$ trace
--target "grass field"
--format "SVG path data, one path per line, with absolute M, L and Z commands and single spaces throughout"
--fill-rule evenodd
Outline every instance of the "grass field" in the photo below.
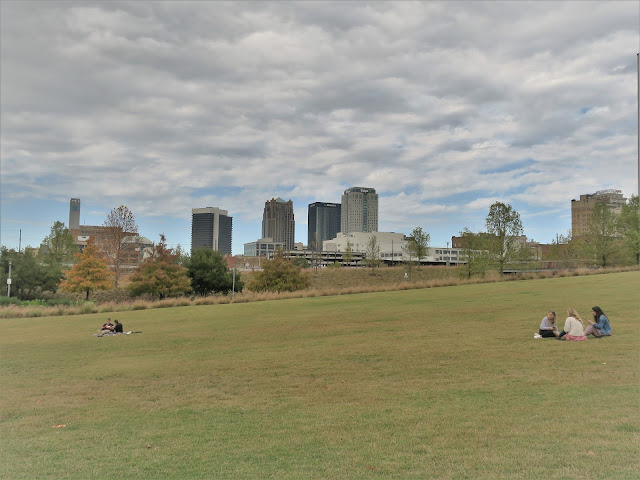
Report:
M 640 470 L 640 272 L 624 273 L 237 304 L 200 306 L 121 312 L 117 316 L 127 330 L 143 330 L 142 334 L 100 338 L 92 336 L 106 315 L 88 315 L 0 320 L 1 358 L 0 479 L 66 478 L 357 479 L 379 478 L 452 479 L 633 479 Z M 586 318 L 593 304 L 600 305 L 610 317 L 615 336 L 581 343 L 532 339 L 542 317 L 552 307 L 563 320 L 567 307 L 574 307 Z

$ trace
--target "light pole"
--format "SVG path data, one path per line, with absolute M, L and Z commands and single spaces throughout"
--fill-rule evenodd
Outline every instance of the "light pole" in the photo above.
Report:
M 10 258 L 8 262 L 9 265 L 7 283 L 7 297 L 10 297 L 11 279 L 11 273 L 12 261 Z
M 236 267 L 234 264 L 233 271 L 232 290 L 232 301 L 234 300 L 235 296 L 235 281 L 236 271 Z

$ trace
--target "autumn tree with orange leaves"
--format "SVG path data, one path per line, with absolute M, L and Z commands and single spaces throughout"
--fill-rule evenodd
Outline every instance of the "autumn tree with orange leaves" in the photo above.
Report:
M 130 278 L 128 288 L 132 296 L 149 295 L 155 298 L 161 299 L 169 297 L 177 297 L 192 293 L 191 281 L 189 277 L 187 268 L 178 264 L 179 256 L 166 246 L 166 237 L 161 233 L 159 243 L 154 245 L 152 255 L 144 261 Z
M 98 256 L 98 249 L 91 240 L 81 253 L 75 255 L 79 260 L 69 271 L 65 272 L 65 278 L 60 285 L 60 290 L 67 292 L 86 292 L 86 300 L 88 300 L 91 292 L 97 290 L 107 290 L 113 288 L 113 275 L 105 261 Z

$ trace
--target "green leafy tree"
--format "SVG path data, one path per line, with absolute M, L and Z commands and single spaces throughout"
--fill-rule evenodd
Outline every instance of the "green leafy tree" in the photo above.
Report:
M 502 276 L 507 266 L 516 260 L 518 252 L 518 238 L 523 232 L 523 226 L 518 212 L 514 210 L 511 206 L 501 202 L 497 202 L 492 205 L 486 218 L 486 224 L 487 232 L 494 236 L 489 241 L 488 248 L 494 258 L 499 271 Z
M 1 269 L 0 282 L 4 286 L 8 277 L 8 265 L 10 259 L 12 264 L 12 275 L 11 294 L 16 297 L 22 300 L 31 299 L 41 297 L 44 292 L 56 292 L 58 285 L 63 277 L 63 274 L 59 264 L 54 260 L 50 258 L 41 258 L 36 254 L 36 250 L 28 247 L 23 252 L 17 252 L 14 250 L 9 250 L 3 247 L 0 253 L 2 258 L 1 263 Z
M 191 286 L 196 294 L 203 296 L 213 293 L 222 293 L 226 294 L 234 288 L 233 275 L 233 271 L 228 268 L 227 263 L 224 257 L 220 252 L 205 248 L 199 248 L 194 250 L 186 266 L 188 270 L 188 275 L 191 280 Z M 235 291 L 239 292 L 243 290 L 244 285 L 239 272 L 236 272 L 235 285 Z
M 371 236 L 367 244 L 365 258 L 365 262 L 371 269 L 371 273 L 373 276 L 374 267 L 378 267 L 380 263 L 380 246 L 376 235 L 371 235 Z
M 70 263 L 75 259 L 74 254 L 79 252 L 79 248 L 75 243 L 73 237 L 68 229 L 63 222 L 57 221 L 52 226 L 49 235 L 43 241 L 40 247 L 39 257 L 44 258 L 48 257 L 59 263 Z
M 488 268 L 490 267 L 491 260 L 490 255 L 487 249 L 488 241 L 487 234 L 483 233 L 472 233 L 469 228 L 465 227 L 460 233 L 461 250 L 462 256 L 466 261 L 460 270 L 462 276 L 466 278 L 470 278 L 477 275 L 484 277 Z
M 86 300 L 89 300 L 90 293 L 97 290 L 108 290 L 113 288 L 113 275 L 105 261 L 99 257 L 98 249 L 91 240 L 81 253 L 76 254 L 77 262 L 65 274 L 65 278 L 60 285 L 60 290 L 67 292 L 82 292 L 86 293 Z
M 131 277 L 128 289 L 133 296 L 148 294 L 155 298 L 161 299 L 169 297 L 183 296 L 192 292 L 191 282 L 189 277 L 187 268 L 178 264 L 178 258 L 171 248 L 167 248 L 165 235 L 161 234 L 159 243 L 154 245 L 152 255 L 142 263 Z
M 418 267 L 421 263 L 421 259 L 427 258 L 430 240 L 430 234 L 423 231 L 422 227 L 415 227 L 408 241 L 407 247 L 410 253 L 410 257 L 415 257 L 418 262 Z
M 12 289 L 18 298 L 23 299 L 30 298 L 32 294 L 38 291 L 43 270 L 38 264 L 34 255 L 25 249 L 25 251 L 16 256 L 13 261 L 12 278 Z
M 627 204 L 623 205 L 622 210 L 618 218 L 618 231 L 623 235 L 624 246 L 626 251 L 636 265 L 640 265 L 640 215 L 639 196 L 633 195 Z
M 620 241 L 617 235 L 616 216 L 606 204 L 599 203 L 595 205 L 589 218 L 589 226 L 587 232 L 583 237 L 582 251 L 584 256 L 591 262 L 596 265 L 602 267 L 610 266 L 614 264 L 619 260 L 620 254 Z
M 264 261 L 262 265 L 264 269 L 260 272 L 256 273 L 247 286 L 248 290 L 256 292 L 275 292 L 296 291 L 308 288 L 311 284 L 311 278 L 309 273 L 303 271 L 291 261 L 283 257 L 282 252 L 278 251 L 273 259 Z
M 297 266 L 301 268 L 308 268 L 310 264 L 310 263 L 306 258 L 302 257 L 296 257 L 293 261 L 293 263 Z M 312 252 L 312 260 L 314 259 L 314 255 Z
M 132 236 L 137 237 L 138 229 L 133 213 L 126 206 L 122 205 L 117 208 L 114 208 L 108 215 L 103 225 L 104 229 L 101 239 L 101 246 L 110 265 L 114 273 L 115 286 L 117 289 L 122 266 L 125 262 L 125 258 L 127 254 L 127 250 L 136 247 L 124 242 L 125 237 Z

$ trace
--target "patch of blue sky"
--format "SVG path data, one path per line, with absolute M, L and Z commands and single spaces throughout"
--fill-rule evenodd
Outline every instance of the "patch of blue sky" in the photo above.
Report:
M 581 115 L 585 115 L 591 111 L 595 107 L 582 107 L 579 111 Z

